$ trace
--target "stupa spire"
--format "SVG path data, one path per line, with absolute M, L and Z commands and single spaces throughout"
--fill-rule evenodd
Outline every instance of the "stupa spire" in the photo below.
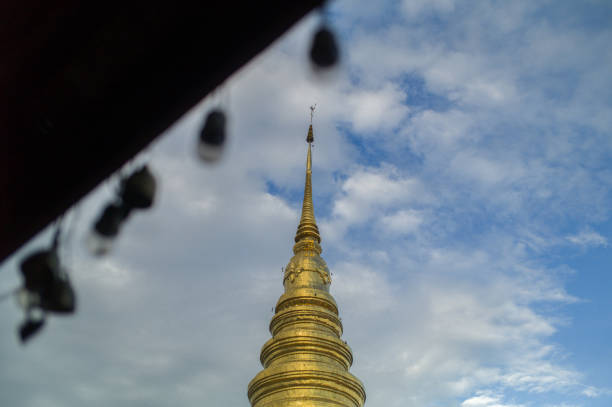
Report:
M 248 396 L 252 407 L 296 407 L 331 406 L 362 407 L 365 401 L 365 390 L 363 384 L 348 371 L 353 361 L 352 352 L 346 342 L 340 339 L 343 330 L 335 300 L 329 292 L 331 281 L 329 269 L 321 256 L 320 235 L 315 221 L 312 197 L 312 171 L 311 144 L 314 140 L 311 122 L 307 138 L 308 146 L 305 188 L 302 213 L 295 237 L 294 254 L 285 268 L 283 279 L 284 293 L 277 302 L 274 315 L 269 326 L 272 337 L 262 348 L 260 358 L 263 368 L 248 385 Z M 311 115 L 315 108 L 311 106 Z
M 312 197 L 312 160 L 311 145 L 314 140 L 312 124 L 309 127 L 307 138 L 308 146 L 306 169 L 306 176 L 301 218 L 298 227 L 295 238 L 296 243 L 308 237 L 314 239 L 319 243 L 321 240 L 315 218 Z

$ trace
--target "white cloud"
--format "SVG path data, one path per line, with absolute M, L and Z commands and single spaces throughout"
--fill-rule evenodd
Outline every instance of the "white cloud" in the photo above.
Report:
M 585 386 L 585 387 L 582 392 L 582 394 L 592 399 L 600 397 L 604 395 L 608 395 L 608 396 L 612 394 L 612 390 L 609 388 L 597 388 L 593 386 Z
M 579 233 L 571 236 L 567 236 L 567 240 L 577 245 L 584 247 L 588 247 L 607 246 L 608 244 L 607 238 L 594 231 L 590 230 L 584 230 Z
M 402 3 L 402 10 L 407 16 L 412 18 L 416 17 L 420 14 L 427 11 L 432 12 L 441 12 L 445 13 L 452 12 L 455 7 L 455 0 L 438 0 L 434 1 L 418 0 L 414 1 L 408 0 L 404 0 Z
M 381 313 L 392 312 L 393 300 L 393 293 L 390 283 L 385 279 L 385 275 L 378 270 L 369 267 L 358 263 L 343 262 L 334 264 L 332 271 L 333 275 L 333 282 L 331 287 L 331 291 L 333 295 L 344 300 L 351 305 L 350 313 L 356 315 L 378 315 Z M 349 307 L 345 304 L 339 303 L 342 310 Z
M 405 97 L 404 93 L 387 82 L 383 88 L 374 91 L 370 90 L 360 90 L 347 95 L 347 103 L 351 111 L 349 122 L 356 131 L 361 133 L 365 133 L 377 131 L 389 131 L 394 129 L 406 115 L 410 109 L 402 103 Z
M 374 220 L 378 221 L 378 227 L 385 233 L 414 233 L 425 215 L 415 210 L 402 209 L 414 205 L 419 206 L 425 204 L 434 205 L 435 199 L 417 177 L 402 176 L 396 168 L 384 165 L 379 168 L 359 167 L 346 179 L 342 183 L 333 202 L 331 218 L 327 219 L 321 219 L 320 226 L 327 240 L 341 244 L 344 234 L 352 227 L 360 227 L 368 224 Z
M 380 220 L 380 223 L 384 231 L 397 234 L 406 234 L 415 233 L 424 220 L 423 212 L 407 209 L 409 210 L 400 210 L 390 215 L 383 216 Z
M 414 148 L 418 151 L 422 151 L 428 154 L 437 150 L 449 150 L 453 152 L 458 150 L 463 145 L 468 145 L 472 143 L 478 135 L 476 132 L 471 131 L 474 124 L 474 118 L 470 115 L 458 110 L 451 110 L 443 113 L 430 110 L 426 110 L 412 117 L 410 125 L 407 129 L 406 134 L 409 138 Z
M 378 169 L 370 168 L 359 169 L 346 180 L 341 187 L 342 195 L 334 202 L 333 215 L 351 223 L 363 222 L 377 215 L 375 209 L 386 208 L 396 205 L 405 205 L 411 202 L 420 202 L 431 199 L 425 188 L 418 179 L 399 176 L 395 170 L 391 167 Z
M 461 403 L 461 407 L 520 407 L 524 405 L 502 403 L 501 396 L 484 393 L 467 399 Z

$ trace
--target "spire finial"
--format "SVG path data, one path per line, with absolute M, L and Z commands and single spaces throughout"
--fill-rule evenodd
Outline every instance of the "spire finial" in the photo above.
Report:
M 315 219 L 312 198 L 312 183 L 311 179 L 312 169 L 311 148 L 311 144 L 314 140 L 312 124 L 310 124 L 306 141 L 308 142 L 308 147 L 306 167 L 306 175 L 304 196 L 301 219 L 296 233 L 295 240 L 297 242 L 305 238 L 309 237 L 313 239 L 318 243 L 320 242 L 320 237 Z M 315 106 L 311 106 L 311 119 L 315 108 Z
M 312 128 L 312 123 L 315 107 L 316 109 L 316 104 L 315 104 L 311 106 L 310 105 L 311 115 L 311 120 L 308 132 L 306 141 L 310 144 L 314 141 L 313 131 Z M 310 156 L 310 146 L 309 148 L 309 158 Z

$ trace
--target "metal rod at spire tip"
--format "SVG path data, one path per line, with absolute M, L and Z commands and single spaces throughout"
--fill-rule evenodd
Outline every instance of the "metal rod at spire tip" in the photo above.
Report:
M 316 102 L 315 104 L 310 106 L 311 113 L 310 114 L 310 123 L 312 126 L 314 112 L 316 108 Z

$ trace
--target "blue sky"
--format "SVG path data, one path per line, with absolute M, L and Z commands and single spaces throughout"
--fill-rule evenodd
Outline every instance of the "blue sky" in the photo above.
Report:
M 609 406 L 612 402 L 610 266 L 612 230 L 612 75 L 612 5 L 603 1 L 475 2 L 414 0 L 402 2 L 337 1 L 326 13 L 341 40 L 343 63 L 332 78 L 319 78 L 311 72 L 307 57 L 309 41 L 320 17 L 313 13 L 233 77 L 216 94 L 201 103 L 125 169 L 147 161 L 160 179 L 160 196 L 153 211 L 135 215 L 125 227 L 113 253 L 102 260 L 88 256 L 83 241 L 88 227 L 117 184 L 117 177 L 108 180 L 70 212 L 67 221 L 71 234 L 64 239 L 63 255 L 79 295 L 79 312 L 72 318 L 53 318 L 38 337 L 22 348 L 12 331 L 22 317 L 15 303 L 0 303 L 0 324 L 6 328 L 0 346 L 1 405 L 248 405 L 245 386 L 259 370 L 259 349 L 268 338 L 270 310 L 282 292 L 280 268 L 289 260 L 302 197 L 309 106 L 316 102 L 313 172 L 315 211 L 322 235 L 323 255 L 333 273 L 332 293 L 339 304 L 347 340 L 356 358 L 351 371 L 365 383 L 368 406 L 458 406 L 462 407 Z M 195 137 L 205 111 L 220 103 L 229 111 L 231 137 L 223 160 L 218 166 L 205 166 L 195 160 Z M 0 284 L 9 289 L 20 283 L 15 264 L 29 250 L 50 240 L 47 230 L 1 267 Z

